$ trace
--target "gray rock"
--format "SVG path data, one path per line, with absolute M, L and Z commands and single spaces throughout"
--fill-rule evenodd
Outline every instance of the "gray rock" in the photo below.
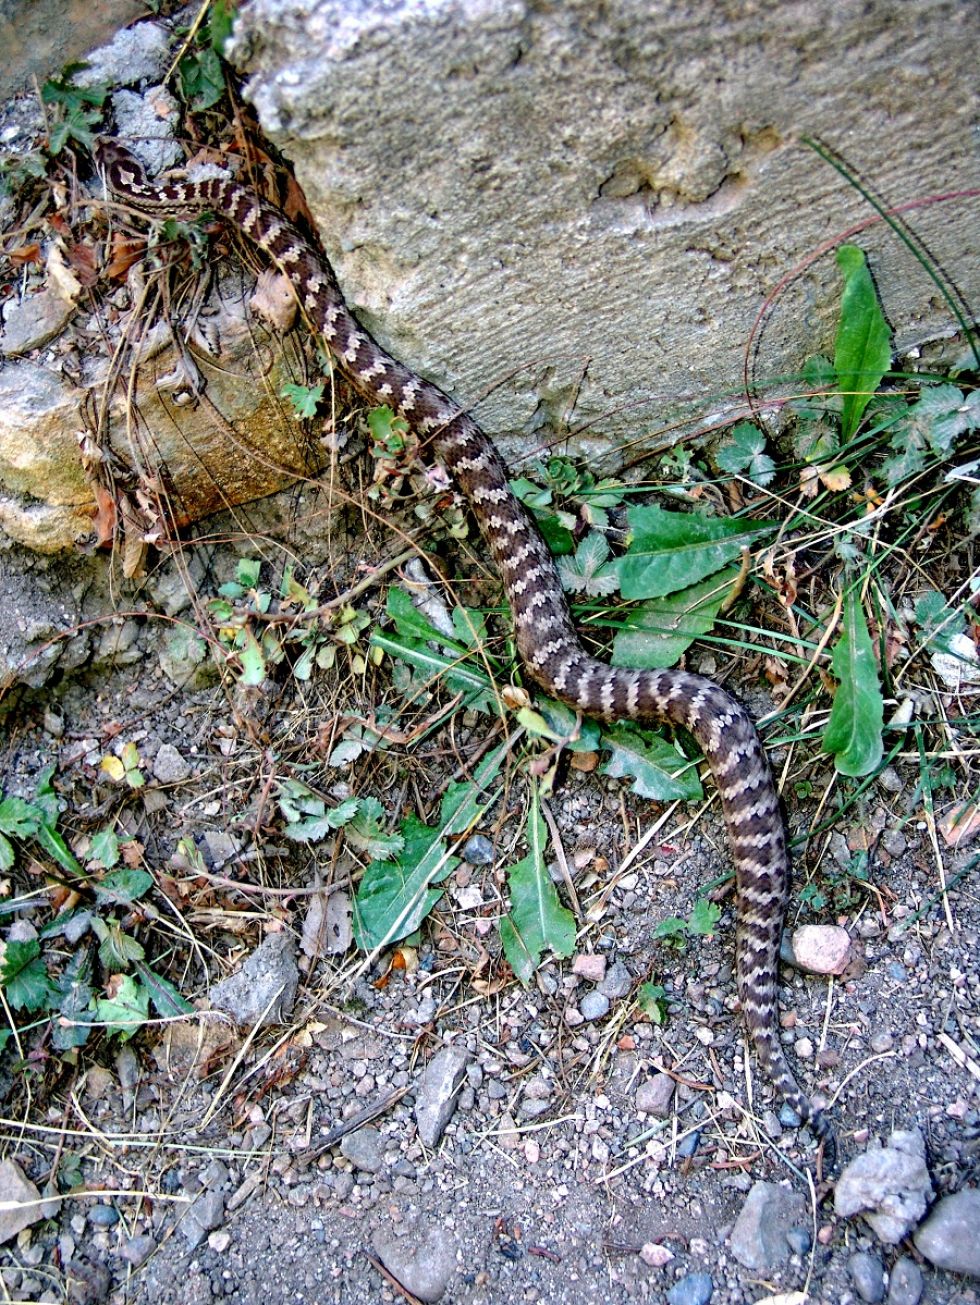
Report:
M 795 9 L 793 24 L 771 26 L 761 52 L 759 8 L 700 0 L 683 7 L 571 0 L 542 7 L 505 0 L 385 0 L 253 0 L 240 10 L 230 51 L 244 72 L 264 130 L 289 154 L 352 305 L 382 325 L 393 353 L 459 395 L 475 393 L 487 377 L 509 377 L 480 403 L 488 429 L 529 438 L 560 425 L 571 402 L 579 429 L 601 428 L 614 442 L 630 435 L 662 385 L 661 359 L 683 360 L 686 387 L 693 394 L 740 384 L 744 341 L 730 325 L 754 317 L 756 288 L 785 258 L 786 241 L 805 249 L 824 239 L 822 218 L 796 202 L 813 168 L 791 141 L 849 118 L 855 77 L 868 104 L 888 104 L 878 136 L 882 169 L 900 169 L 911 137 L 924 142 L 916 183 L 922 194 L 973 184 L 973 145 L 955 117 L 937 123 L 917 78 L 895 78 L 909 48 L 943 96 L 974 82 L 973 6 L 950 6 L 948 21 L 917 5 L 854 6 L 842 11 L 839 0 L 814 0 Z M 923 288 L 895 280 L 888 308 L 904 346 L 947 329 L 947 311 Z M 813 329 L 799 312 L 761 339 L 763 373 L 787 372 L 805 352 Z M 956 264 L 972 238 L 968 215 L 951 209 L 938 226 L 936 259 Z M 813 312 L 824 321 L 838 293 L 831 260 L 814 274 Z M 530 321 L 536 338 L 547 342 L 547 365 L 523 368 Z M 624 341 L 657 339 L 658 349 L 628 350 Z M 588 375 L 580 378 L 578 359 L 589 351 Z
M 846 1165 L 836 1186 L 834 1204 L 836 1213 L 845 1218 L 862 1213 L 880 1239 L 888 1245 L 897 1244 L 921 1218 L 933 1193 L 925 1158 L 923 1138 L 918 1130 L 906 1131 L 897 1130 L 890 1136 L 887 1147 L 873 1147 Z
M 179 783 L 188 778 L 191 773 L 191 766 L 175 746 L 168 744 L 163 744 L 159 749 L 152 768 L 153 776 L 162 784 L 170 784 Z
M 687 1275 L 677 1281 L 667 1293 L 668 1305 L 708 1305 L 712 1297 L 714 1288 L 712 1279 L 709 1274 L 701 1272 Z
M 113 1227 L 119 1220 L 119 1212 L 110 1205 L 99 1203 L 90 1208 L 88 1212 L 88 1221 L 93 1227 L 104 1228 Z
M 884 1270 L 881 1260 L 875 1255 L 866 1251 L 857 1251 L 848 1259 L 848 1269 L 857 1294 L 862 1300 L 875 1305 L 884 1299 L 885 1291 L 885 1281 Z
M 119 1252 L 123 1259 L 134 1267 L 139 1267 L 145 1262 L 155 1248 L 156 1244 L 155 1240 L 151 1235 L 141 1234 L 131 1238 L 122 1245 Z
M 636 1091 L 635 1103 L 637 1109 L 658 1118 L 665 1118 L 670 1114 L 672 1101 L 676 1085 L 674 1079 L 668 1074 L 660 1072 L 640 1083 Z
M 750 1191 L 730 1233 L 729 1243 L 732 1254 L 744 1267 L 757 1272 L 772 1272 L 787 1262 L 794 1250 L 787 1236 L 793 1228 L 806 1224 L 807 1210 L 803 1195 L 787 1186 L 765 1182 L 756 1182 Z
M 209 994 L 212 1007 L 224 1011 L 241 1027 L 282 1023 L 288 1020 L 294 1003 L 299 977 L 292 936 L 285 932 L 269 934 L 246 960 L 238 972 L 214 985 Z
M 366 1125 L 344 1136 L 340 1144 L 340 1152 L 358 1169 L 370 1174 L 379 1173 L 384 1166 L 384 1142 L 376 1127 Z
M 3 332 L 0 338 L 0 349 L 9 356 L 23 355 L 41 346 L 62 332 L 74 313 L 76 307 L 50 289 L 43 289 L 20 300 L 10 300 L 3 310 Z
M 205 1191 L 189 1207 L 180 1224 L 180 1229 L 190 1250 L 194 1250 L 205 1238 L 207 1233 L 221 1226 L 225 1218 L 225 1204 L 223 1195 L 216 1191 Z
M 442 1299 L 456 1266 L 457 1248 L 455 1238 L 447 1228 L 420 1221 L 411 1225 L 402 1225 L 397 1231 L 388 1227 L 378 1228 L 373 1237 L 374 1249 L 388 1270 L 403 1287 L 423 1301 L 434 1302 Z
M 888 1305 L 919 1305 L 924 1286 L 923 1273 L 914 1260 L 906 1255 L 898 1259 L 890 1271 L 887 1301 Z
M 177 141 L 173 139 L 179 120 L 179 106 L 172 94 L 164 86 L 155 86 L 140 95 L 127 90 L 119 90 L 111 97 L 118 133 L 129 142 L 133 153 L 144 165 L 151 177 L 174 165 L 182 158 L 183 153 Z
M 467 839 L 462 849 L 462 858 L 472 866 L 481 866 L 492 865 L 494 858 L 494 848 L 492 842 L 484 835 L 474 834 Z
M 598 991 L 610 999 L 621 999 L 629 994 L 633 985 L 633 978 L 628 969 L 622 962 L 617 961 L 610 967 L 602 980 L 598 983 Z
M 965 1188 L 958 1192 L 940 1199 L 912 1239 L 918 1251 L 936 1267 L 954 1273 L 980 1277 L 980 1188 Z
M 6 1158 L 0 1162 L 0 1203 L 18 1203 L 19 1208 L 0 1208 L 0 1244 L 9 1241 L 22 1231 L 44 1217 L 40 1204 L 30 1204 L 41 1200 L 41 1195 L 35 1184 L 28 1179 L 15 1161 Z
M 610 1002 L 608 997 L 596 989 L 585 994 L 579 1004 L 581 1015 L 587 1020 L 593 1021 L 604 1018 L 610 1010 Z
M 427 1066 L 422 1076 L 416 1098 L 415 1113 L 419 1136 L 424 1145 L 431 1149 L 438 1145 L 443 1133 L 457 1106 L 458 1096 L 471 1056 L 466 1050 L 454 1047 L 445 1047 L 434 1056 Z
M 85 59 L 87 66 L 76 73 L 74 82 L 82 87 L 100 84 L 128 86 L 138 82 L 158 79 L 166 69 L 170 56 L 170 36 L 164 27 L 148 20 L 119 31 L 108 43 L 90 52 Z

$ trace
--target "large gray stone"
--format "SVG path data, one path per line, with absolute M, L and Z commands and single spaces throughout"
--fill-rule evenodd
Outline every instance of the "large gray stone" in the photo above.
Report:
M 830 236 L 873 214 L 862 197 L 798 140 L 808 133 L 841 145 L 891 203 L 978 184 L 969 124 L 980 8 L 950 0 L 809 0 L 781 6 L 630 0 L 539 5 L 526 0 L 255 0 L 241 11 L 232 48 L 264 128 L 292 160 L 350 302 L 392 352 L 470 404 L 490 432 L 526 451 L 531 437 L 579 430 L 630 439 L 684 411 L 701 424 L 726 405 L 714 395 L 741 390 L 745 341 L 767 294 Z M 831 345 L 840 288 L 831 250 L 781 293 L 763 333 L 755 371 L 761 377 L 798 370 L 806 355 Z M 903 245 L 880 224 L 862 232 L 901 349 L 948 330 L 949 314 Z M 977 232 L 966 200 L 920 206 L 913 220 L 935 256 L 967 294 L 977 265 Z
M 835 1189 L 834 1206 L 837 1214 L 845 1218 L 862 1214 L 883 1242 L 893 1245 L 902 1240 L 922 1215 L 933 1192 L 925 1157 L 923 1137 L 918 1130 L 896 1130 L 890 1135 L 887 1147 L 873 1146 L 850 1162 L 842 1172 Z
M 965 1188 L 958 1192 L 944 1197 L 938 1202 L 913 1238 L 917 1250 L 935 1266 L 953 1273 L 980 1277 L 980 1189 Z

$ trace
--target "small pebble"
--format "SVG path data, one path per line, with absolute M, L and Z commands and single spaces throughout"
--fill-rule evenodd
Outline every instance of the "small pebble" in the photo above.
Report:
M 678 1144 L 677 1151 L 677 1155 L 682 1158 L 689 1158 L 694 1155 L 700 1142 L 701 1134 L 699 1130 L 695 1130 L 689 1134 Z
M 494 860 L 494 848 L 492 843 L 486 836 L 475 834 L 466 840 L 462 850 L 462 858 L 472 866 L 482 866 L 491 865 Z
M 883 1265 L 876 1255 L 866 1251 L 857 1251 L 848 1259 L 848 1269 L 856 1291 L 862 1300 L 874 1304 L 883 1301 L 885 1293 Z
M 796 1226 L 789 1229 L 786 1234 L 786 1239 L 794 1253 L 801 1256 L 808 1254 L 812 1246 L 812 1239 L 810 1230 L 801 1226 Z
M 581 1015 L 587 1020 L 592 1021 L 601 1019 L 607 1015 L 610 1009 L 610 999 L 596 989 L 585 994 L 579 1004 Z
M 112 1206 L 100 1203 L 92 1207 L 88 1213 L 88 1222 L 95 1227 L 108 1228 L 113 1227 L 119 1220 L 119 1215 L 116 1209 Z
M 605 978 L 608 959 L 600 954 L 590 953 L 581 953 L 575 957 L 572 967 L 572 973 L 593 983 L 599 983 Z
M 621 962 L 616 961 L 609 969 L 599 986 L 600 992 L 610 999 L 620 999 L 626 997 L 632 989 L 633 979 L 627 967 Z
M 670 1305 L 709 1305 L 713 1292 L 713 1282 L 711 1276 L 706 1273 L 693 1273 L 679 1279 L 667 1293 L 667 1300 Z
M 923 1274 L 918 1265 L 909 1256 L 901 1256 L 890 1270 L 889 1287 L 887 1298 L 888 1305 L 918 1305 L 921 1298 L 924 1286 Z

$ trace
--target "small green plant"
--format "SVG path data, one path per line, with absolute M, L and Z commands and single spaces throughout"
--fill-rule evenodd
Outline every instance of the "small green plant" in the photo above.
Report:
M 653 937 L 669 947 L 680 950 L 689 937 L 709 936 L 715 932 L 721 916 L 721 908 L 707 898 L 703 897 L 697 899 L 687 919 L 675 916 L 662 921 L 654 928 Z
M 9 937 L 0 944 L 0 984 L 8 1016 L 19 1019 L 0 1032 L 0 1048 L 15 1038 L 20 1046 L 32 1031 L 37 1033 L 31 1059 L 40 1065 L 48 1043 L 55 1052 L 69 1054 L 86 1043 L 97 1027 L 128 1040 L 148 1019 L 151 1005 L 163 1018 L 186 1013 L 192 1008 L 171 983 L 146 962 L 144 948 L 131 931 L 148 909 L 138 905 L 154 885 L 151 875 L 139 866 L 121 864 L 130 849 L 110 827 L 95 833 L 80 861 L 57 828 L 59 805 L 51 783 L 54 765 L 41 772 L 33 799 L 5 796 L 0 799 L 0 867 L 11 869 L 20 847 L 43 863 L 45 856 L 55 863 L 61 884 L 56 899 L 68 903 L 30 937 Z
M 212 0 L 206 10 L 206 17 L 192 34 L 193 40 L 177 66 L 182 98 L 192 111 L 200 112 L 211 108 L 220 101 L 225 91 L 225 75 L 221 56 L 231 31 L 238 5 L 231 0 Z
M 283 386 L 280 392 L 281 396 L 289 400 L 292 406 L 294 416 L 299 420 L 312 420 L 317 414 L 318 408 L 323 399 L 325 388 L 325 381 L 312 386 L 308 386 L 295 383 L 288 383 Z
M 667 1021 L 667 1008 L 666 991 L 663 986 L 647 981 L 639 985 L 636 996 L 639 1007 L 655 1026 L 664 1026 Z
M 70 143 L 81 145 L 87 152 L 92 150 L 95 138 L 93 129 L 102 117 L 102 107 L 108 93 L 108 86 L 100 84 L 80 86 L 75 83 L 76 75 L 88 66 L 83 63 L 74 63 L 66 66 L 59 78 L 48 80 L 42 85 L 41 100 L 55 111 L 55 118 L 48 135 L 48 153 L 55 158 Z

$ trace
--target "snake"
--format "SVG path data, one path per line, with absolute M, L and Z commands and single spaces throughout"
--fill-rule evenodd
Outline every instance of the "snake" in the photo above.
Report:
M 149 220 L 209 212 L 223 219 L 261 250 L 289 282 L 302 313 L 355 389 L 372 404 L 390 406 L 431 450 L 462 493 L 496 564 L 510 607 L 518 652 L 529 678 L 547 694 L 586 716 L 604 722 L 628 721 L 643 727 L 667 724 L 687 729 L 702 749 L 721 801 L 736 876 L 735 986 L 751 1044 L 764 1075 L 792 1111 L 832 1148 L 832 1132 L 826 1116 L 799 1087 L 780 1040 L 777 964 L 792 875 L 783 818 L 768 760 L 752 718 L 738 701 L 711 679 L 676 669 L 636 670 L 612 666 L 588 652 L 577 632 L 553 556 L 531 514 L 513 492 L 501 452 L 467 409 L 394 357 L 359 322 L 347 304 L 328 260 L 282 211 L 251 188 L 228 176 L 151 183 L 138 160 L 115 140 L 101 136 L 94 149 L 96 167 L 109 195 Z

